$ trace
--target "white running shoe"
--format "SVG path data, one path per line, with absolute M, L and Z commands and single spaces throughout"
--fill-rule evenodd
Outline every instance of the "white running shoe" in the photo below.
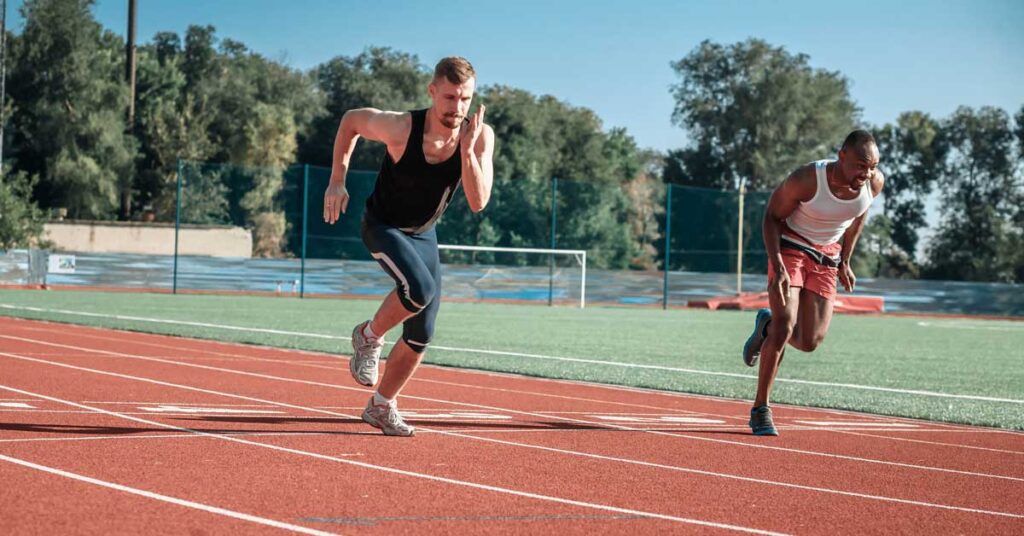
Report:
M 384 342 L 383 337 L 378 337 L 374 339 L 367 338 L 363 333 L 364 327 L 369 321 L 356 325 L 352 334 L 352 345 L 354 352 L 350 362 L 350 371 L 353 378 L 360 384 L 366 386 L 374 386 L 378 380 L 378 366 Z
M 387 404 L 378 405 L 374 404 L 374 399 L 372 395 L 362 415 L 362 420 L 374 427 L 381 429 L 384 434 L 390 436 L 402 436 L 406 437 L 413 436 L 415 432 L 415 428 L 405 423 L 397 409 L 397 404 L 394 402 Z

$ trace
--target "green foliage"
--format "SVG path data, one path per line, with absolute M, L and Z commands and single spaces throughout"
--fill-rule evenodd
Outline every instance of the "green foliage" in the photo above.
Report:
M 88 0 L 29 0 L 20 8 L 25 20 L 24 33 L 12 41 L 9 80 L 11 98 L 17 105 L 17 113 L 12 117 L 14 154 L 20 169 L 40 177 L 35 196 L 44 207 L 66 207 L 72 218 L 109 218 L 117 212 L 119 195 L 130 198 L 136 143 L 125 132 L 127 89 L 121 81 L 123 76 L 122 45 L 116 35 L 101 28 L 89 12 L 92 2 Z
M 648 150 L 639 152 L 640 169 L 632 178 L 621 186 L 628 200 L 626 219 L 636 251 L 630 262 L 630 268 L 652 270 L 660 267 L 659 250 L 663 233 L 659 224 L 659 219 L 663 219 L 665 207 L 666 184 L 661 180 L 660 171 L 664 167 L 663 157 L 654 151 Z
M 670 153 L 666 169 L 666 180 L 688 185 L 735 189 L 739 180 L 746 180 L 750 189 L 772 188 L 800 165 L 830 155 L 853 128 L 859 111 L 849 95 L 847 80 L 837 72 L 811 68 L 807 55 L 790 53 L 781 47 L 774 47 L 758 38 L 727 46 L 705 41 L 684 58 L 671 64 L 681 81 L 672 88 L 676 103 L 673 121 L 689 131 L 693 146 Z
M 42 235 L 43 231 L 43 216 L 42 212 L 31 199 L 32 190 L 38 179 L 23 172 L 7 173 L 0 179 L 0 250 L 28 247 L 37 243 Z
M 888 124 L 874 130 L 881 157 L 880 168 L 886 177 L 882 201 L 887 222 L 887 251 L 879 252 L 882 259 L 893 260 L 895 264 L 879 266 L 879 271 L 897 277 L 903 275 L 902 270 L 907 269 L 907 276 L 919 271 L 913 261 L 919 238 L 919 230 L 926 226 L 925 204 L 936 183 L 943 174 L 949 148 L 939 123 L 926 114 L 915 111 L 901 114 L 894 125 Z
M 962 106 L 943 124 L 943 131 L 950 148 L 950 157 L 943 178 L 943 220 L 929 247 L 929 260 L 926 272 L 927 277 L 942 279 L 1015 282 L 1018 273 L 1021 229 L 1019 215 L 1022 193 L 1018 165 L 1013 156 L 1014 134 L 1009 115 L 1001 109 L 986 107 L 976 110 Z
M 135 124 L 126 124 L 127 97 L 122 40 L 93 19 L 93 0 L 26 0 L 23 5 L 24 32 L 9 39 L 8 101 L 2 104 L 10 123 L 8 157 L 15 170 L 3 190 L 12 213 L 38 214 L 33 207 L 66 207 L 71 218 L 110 219 L 152 209 L 160 221 L 174 220 L 179 161 L 183 162 L 182 220 L 191 223 L 229 223 L 253 229 L 256 255 L 298 254 L 300 186 L 290 165 L 298 161 L 329 167 L 338 124 L 345 111 L 364 106 L 397 111 L 426 107 L 431 72 L 416 56 L 388 48 L 369 48 L 355 56 L 339 56 L 304 73 L 251 51 L 241 42 L 218 37 L 214 26 L 190 26 L 183 35 L 162 31 L 138 48 Z M 502 85 L 478 86 L 477 101 L 488 105 L 487 121 L 496 131 L 494 190 L 487 210 L 472 214 L 460 193 L 438 228 L 447 243 L 547 247 L 551 240 L 552 178 L 557 179 L 557 247 L 587 249 L 594 267 L 658 268 L 664 233 L 665 182 L 713 189 L 676 191 L 675 212 L 697 217 L 696 223 L 673 218 L 673 244 L 675 268 L 730 269 L 733 263 L 718 251 L 735 251 L 735 187 L 744 179 L 750 193 L 772 187 L 800 164 L 830 155 L 856 122 L 859 113 L 841 73 L 812 68 L 808 57 L 752 38 L 729 46 L 706 41 L 671 65 L 676 73 L 674 122 L 688 131 L 692 143 L 663 155 L 641 149 L 624 129 L 605 130 L 595 112 L 552 97 Z M 866 273 L 887 277 L 931 277 L 1009 281 L 1024 281 L 1024 106 L 1014 116 L 989 108 L 959 110 L 946 120 L 911 111 L 876 130 L 885 174 L 884 215 L 867 224 L 856 260 Z M 943 223 L 934 237 L 923 269 L 914 262 L 928 198 L 942 184 Z M 746 196 L 743 250 L 757 254 L 764 196 Z M 352 158 L 351 170 L 376 170 L 385 151 L 381 143 L 360 142 Z M 345 239 L 326 249 L 347 253 L 356 241 Z M 757 255 L 743 262 L 750 270 L 761 270 Z
M 195 97 L 184 93 L 186 78 L 181 69 L 182 59 L 173 46 L 159 43 L 142 47 L 138 50 L 137 99 L 135 134 L 140 141 L 142 149 L 138 164 L 138 198 L 140 205 L 151 205 L 160 221 L 173 221 L 177 160 L 194 161 L 206 160 L 214 153 L 214 146 L 207 133 L 211 117 L 198 111 L 195 105 Z M 178 37 L 174 34 L 158 34 L 158 37 L 173 43 Z
M 228 39 L 218 42 L 213 26 L 191 26 L 186 33 L 183 50 L 176 34 L 164 32 L 154 37 L 154 44 L 142 49 L 140 65 L 140 98 L 145 95 L 147 104 L 140 106 L 136 129 L 146 146 L 140 185 L 163 219 L 173 215 L 177 160 L 212 160 L 228 163 L 234 166 L 196 170 L 189 167 L 186 196 L 188 217 L 197 221 L 231 223 L 254 229 L 254 254 L 279 256 L 287 229 L 279 198 L 283 189 L 282 169 L 294 162 L 299 138 L 322 112 L 323 98 L 315 89 L 311 77 L 249 51 L 242 43 Z
M 866 277 L 898 279 L 903 278 L 915 278 L 919 276 L 920 269 L 907 252 L 895 245 L 893 237 L 895 226 L 892 219 L 883 213 L 871 217 L 866 224 L 859 239 L 851 261 L 851 266 L 855 274 L 859 277 Z
M 602 131 L 600 121 L 591 110 L 571 106 L 550 96 L 537 97 L 525 91 L 499 85 L 482 89 L 479 99 L 488 106 L 487 122 L 496 130 L 495 180 L 490 203 L 484 212 L 472 214 L 461 199 L 439 223 L 439 232 L 446 242 L 513 247 L 550 247 L 552 177 L 557 179 L 556 215 L 558 224 L 555 247 L 566 249 L 587 249 L 592 266 L 621 268 L 650 266 L 654 262 L 650 238 L 656 225 L 656 210 L 649 205 L 660 202 L 657 188 L 638 189 L 633 194 L 640 207 L 632 204 L 626 186 L 646 172 L 645 180 L 650 180 L 651 166 L 645 168 L 635 141 L 623 130 Z M 631 215 L 643 216 L 647 219 L 635 231 L 628 220 Z
M 194 162 L 183 162 L 181 166 L 182 183 L 180 205 L 180 222 L 190 224 L 214 224 L 223 225 L 231 223 L 228 196 L 228 188 L 224 177 L 230 169 L 224 166 L 210 165 Z M 172 220 L 177 201 L 175 197 L 177 193 L 175 188 L 168 197 Z
M 426 88 L 432 77 L 416 56 L 384 48 L 368 48 L 356 57 L 339 56 L 313 69 L 312 77 L 316 82 L 317 91 L 325 97 L 326 114 L 314 118 L 308 133 L 300 137 L 300 160 L 313 165 L 331 166 L 334 139 L 342 116 L 350 109 L 365 107 L 402 111 L 430 106 Z M 384 154 L 383 144 L 359 142 L 350 164 L 350 169 L 377 169 Z

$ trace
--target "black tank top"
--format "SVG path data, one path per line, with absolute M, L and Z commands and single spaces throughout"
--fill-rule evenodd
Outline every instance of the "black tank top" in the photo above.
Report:
M 427 110 L 411 110 L 412 124 L 404 153 L 396 163 L 386 150 L 374 189 L 366 204 L 368 214 L 376 221 L 396 227 L 403 231 L 417 234 L 429 230 L 441 216 L 453 198 L 461 180 L 461 153 L 458 145 L 452 156 L 444 162 L 431 164 L 426 161 L 423 151 L 423 135 Z

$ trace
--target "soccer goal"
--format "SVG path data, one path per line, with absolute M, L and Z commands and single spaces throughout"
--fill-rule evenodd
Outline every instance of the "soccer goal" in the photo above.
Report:
M 587 252 L 583 250 L 504 247 L 453 245 L 441 244 L 442 261 L 446 266 L 446 275 L 455 280 L 457 286 L 470 286 L 472 293 L 482 299 L 521 301 L 538 301 L 545 298 L 550 306 L 556 303 L 574 303 L 578 300 L 579 307 L 584 309 L 586 301 L 586 276 Z

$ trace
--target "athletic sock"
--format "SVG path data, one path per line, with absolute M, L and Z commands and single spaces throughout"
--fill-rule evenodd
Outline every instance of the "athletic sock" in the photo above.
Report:
M 372 331 L 371 327 L 372 321 L 367 321 L 364 325 L 363 334 L 366 338 L 371 339 L 376 339 L 379 337 Z
M 379 394 L 379 392 L 375 392 L 373 396 L 373 405 L 390 405 L 395 401 L 392 399 L 388 399 Z

